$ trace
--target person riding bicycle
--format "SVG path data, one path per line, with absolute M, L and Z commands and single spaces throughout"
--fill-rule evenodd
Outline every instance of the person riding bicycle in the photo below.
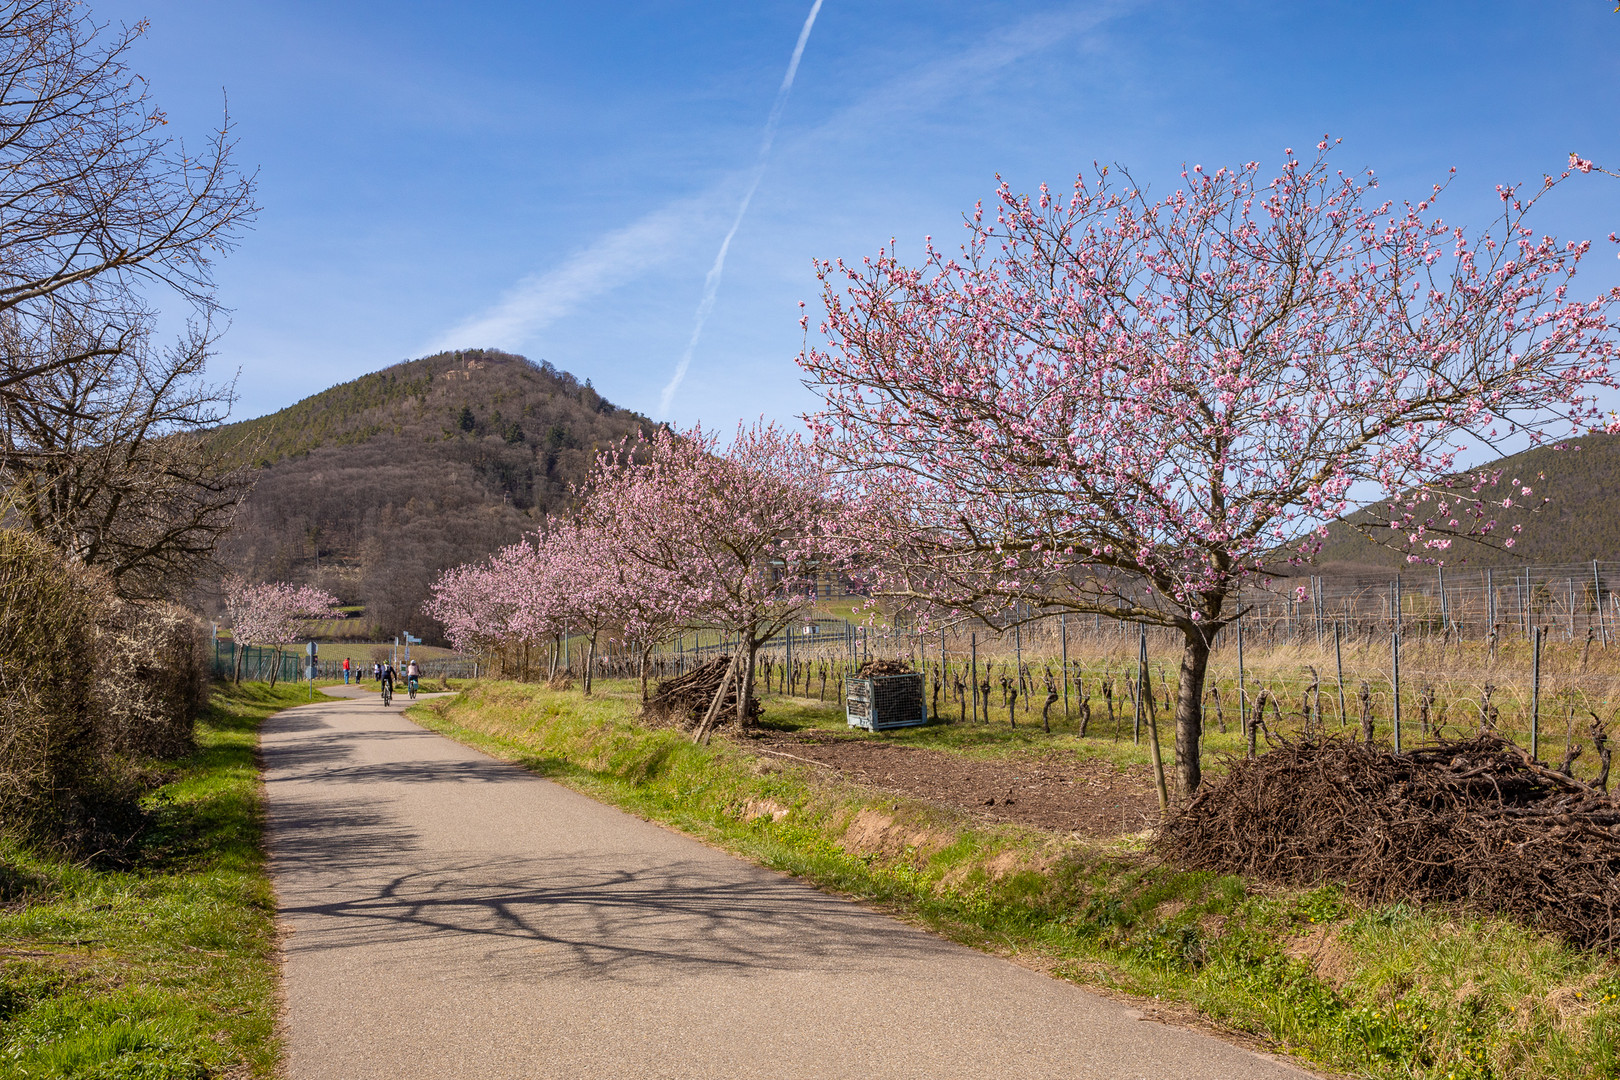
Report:
M 406 671 L 409 693 L 412 698 L 414 698 L 418 689 L 420 674 L 420 669 L 417 661 L 413 660 L 408 663 Z
M 380 678 L 381 687 L 385 705 L 391 697 L 393 692 L 396 678 L 396 672 L 391 663 L 383 666 Z

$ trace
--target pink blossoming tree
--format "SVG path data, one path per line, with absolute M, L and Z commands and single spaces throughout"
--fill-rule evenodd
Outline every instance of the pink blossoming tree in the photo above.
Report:
M 627 558 L 615 534 L 596 525 L 564 521 L 500 550 L 485 561 L 453 568 L 441 575 L 424 610 L 443 625 L 447 636 L 456 649 L 488 656 L 508 649 L 525 650 L 548 642 L 556 646 L 564 635 L 581 634 L 587 638 L 583 685 L 585 694 L 593 692 L 595 655 L 604 634 L 642 652 L 644 697 L 646 657 L 650 650 L 669 638 L 687 619 L 679 591 L 662 586 L 656 570 Z
M 275 683 L 284 647 L 299 639 L 303 619 L 342 617 L 342 613 L 335 611 L 339 600 L 325 592 L 310 586 L 275 583 L 252 585 L 235 576 L 226 580 L 224 593 L 225 605 L 232 624 L 233 639 L 238 648 L 235 680 L 240 682 L 244 645 L 274 646 L 277 662 L 272 666 L 271 685 Z
M 1066 194 L 1017 195 L 1003 185 L 990 213 L 976 209 L 959 256 L 929 246 L 918 268 L 885 251 L 859 265 L 821 264 L 827 347 L 806 349 L 799 362 L 826 404 L 810 421 L 853 507 L 839 529 L 875 570 L 877 593 L 925 611 L 994 623 L 1070 610 L 1179 630 L 1184 643 L 1176 718 L 1178 785 L 1189 794 L 1200 784 L 1201 702 L 1212 639 L 1239 614 L 1238 588 L 1255 574 L 1314 554 L 1325 526 L 1357 500 L 1383 496 L 1391 506 L 1381 534 L 1423 559 L 1437 559 L 1454 536 L 1493 539 L 1494 477 L 1473 475 L 1456 484 L 1457 455 L 1511 437 L 1573 435 L 1598 420 L 1592 387 L 1614 387 L 1610 309 L 1616 294 L 1574 300 L 1569 283 L 1588 247 L 1539 236 L 1525 223 L 1537 200 L 1563 177 L 1549 178 L 1532 194 L 1501 188 L 1503 216 L 1493 232 L 1472 236 L 1433 215 L 1435 197 L 1399 207 L 1376 199 L 1376 180 L 1333 171 L 1325 139 L 1313 161 L 1289 153 L 1280 175 L 1267 182 L 1254 162 L 1235 169 L 1186 169 L 1181 189 L 1157 199 L 1104 169 Z
M 445 571 L 432 588 L 433 596 L 423 607 L 426 614 L 440 622 L 453 648 L 489 659 L 501 655 L 515 662 L 520 672 L 526 669 L 530 650 L 551 640 L 560 630 L 551 623 L 551 598 L 537 585 L 542 571 L 534 548 L 526 541 L 503 548 L 481 562 L 465 564 Z
M 681 434 L 664 429 L 600 456 L 587 486 L 586 520 L 612 538 L 613 550 L 635 568 L 629 575 L 645 606 L 677 615 L 688 626 L 713 628 L 735 636 L 737 646 L 727 684 L 736 679 L 739 727 L 747 726 L 752 703 L 757 649 L 804 611 L 809 602 L 811 581 L 822 564 L 815 543 L 825 511 L 825 476 L 798 436 L 763 422 L 740 427 L 730 445 L 722 451 L 715 436 L 696 428 Z
M 612 533 L 596 525 L 569 522 L 534 537 L 536 574 L 531 585 L 537 601 L 546 604 L 545 619 L 563 632 L 583 634 L 587 642 L 582 681 L 583 694 L 592 694 L 595 661 L 600 635 L 623 624 L 624 598 L 621 590 L 628 582 L 620 563 L 623 555 Z

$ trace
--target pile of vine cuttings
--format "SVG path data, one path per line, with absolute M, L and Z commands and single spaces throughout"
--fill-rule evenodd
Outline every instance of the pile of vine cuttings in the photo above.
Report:
M 1609 759 L 1606 732 L 1594 719 L 1593 735 L 1603 772 L 1592 784 L 1568 775 L 1573 756 L 1558 770 L 1534 761 L 1524 749 L 1492 733 L 1425 744 L 1398 754 L 1389 748 L 1333 737 L 1280 742 L 1266 754 L 1232 761 L 1226 778 L 1206 786 L 1161 828 L 1154 844 L 1163 858 L 1185 868 L 1230 872 L 1289 886 L 1338 881 L 1371 902 L 1436 902 L 1510 915 L 1586 946 L 1620 953 L 1620 798 L 1606 791 Z
M 643 717 L 646 721 L 669 723 L 689 728 L 697 726 L 708 711 L 716 693 L 725 687 L 725 695 L 714 721 L 718 724 L 730 723 L 735 718 L 738 689 L 735 679 L 726 678 L 733 658 L 729 654 L 719 656 L 679 676 L 658 683 L 653 694 L 643 708 Z M 750 701 L 749 717 L 757 719 L 763 712 L 757 697 Z

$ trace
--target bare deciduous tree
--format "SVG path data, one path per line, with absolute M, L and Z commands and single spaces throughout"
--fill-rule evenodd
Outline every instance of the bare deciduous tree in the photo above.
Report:
M 0 7 L 0 309 L 20 327 L 57 325 L 64 309 L 96 313 L 114 323 L 128 312 L 145 312 L 138 291 L 159 282 L 177 292 L 206 316 L 214 307 L 211 260 L 227 250 L 255 212 L 252 178 L 240 175 L 229 160 L 232 147 L 227 117 L 197 154 L 163 133 L 167 117 L 148 100 L 145 82 L 128 69 L 125 58 L 146 24 L 114 29 L 94 21 L 78 0 L 14 0 Z M 80 361 L 75 354 L 55 350 L 0 353 L 0 392 L 14 394 L 35 377 Z M 29 327 L 18 342 L 38 342 L 44 336 Z
M 166 351 L 151 347 L 149 326 L 68 328 L 58 324 L 54 351 L 81 358 L 35 376 L 26 395 L 0 395 L 0 482 L 7 490 L 6 518 L 39 535 L 75 561 L 105 570 L 121 597 L 142 599 L 173 598 L 210 558 L 252 483 L 239 448 L 221 444 L 204 433 L 223 418 L 231 402 L 231 389 L 207 383 L 203 375 L 210 338 L 201 326 Z M 19 329 L 0 316 L 0 349 Z

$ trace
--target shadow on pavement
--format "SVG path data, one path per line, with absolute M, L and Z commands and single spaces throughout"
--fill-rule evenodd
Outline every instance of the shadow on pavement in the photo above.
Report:
M 898 930 L 892 922 L 788 880 L 760 872 L 731 878 L 709 862 L 677 862 L 610 872 L 591 869 L 588 858 L 556 858 L 473 862 L 397 875 L 376 888 L 359 894 L 350 884 L 343 899 L 285 909 L 288 915 L 321 916 L 289 945 L 292 950 L 406 947 L 415 955 L 434 949 L 475 952 L 482 974 L 522 978 L 539 975 L 597 980 L 664 979 L 683 970 L 695 974 L 724 971 L 738 976 L 771 971 L 863 968 L 905 956 L 943 955 L 952 947 L 929 935 Z M 321 858 L 352 868 L 353 857 L 332 858 L 323 844 Z

